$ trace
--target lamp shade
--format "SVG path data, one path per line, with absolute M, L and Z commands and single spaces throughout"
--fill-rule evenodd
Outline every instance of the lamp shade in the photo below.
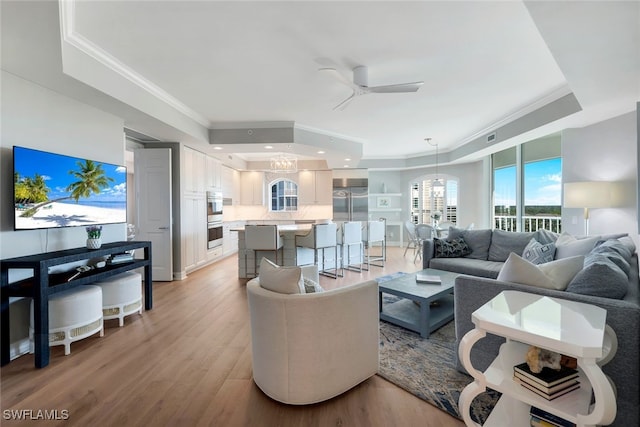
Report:
M 564 201 L 563 206 L 566 208 L 608 208 L 615 207 L 620 204 L 618 187 L 613 182 L 599 181 L 592 181 L 590 182 L 576 182 L 564 184 Z

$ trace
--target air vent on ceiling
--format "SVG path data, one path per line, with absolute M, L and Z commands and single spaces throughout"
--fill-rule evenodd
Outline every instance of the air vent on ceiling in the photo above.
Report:
M 490 133 L 492 134 L 487 135 L 486 140 L 487 143 L 491 143 L 496 141 L 496 132 Z

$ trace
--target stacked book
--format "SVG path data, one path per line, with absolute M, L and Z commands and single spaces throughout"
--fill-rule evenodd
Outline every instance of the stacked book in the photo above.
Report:
M 531 414 L 530 423 L 530 427 L 576 427 L 576 424 L 562 418 L 556 415 L 550 413 L 538 408 L 532 406 L 530 410 L 530 416 Z
M 563 366 L 559 371 L 544 367 L 539 373 L 532 373 L 526 362 L 518 365 L 514 366 L 514 380 L 529 390 L 549 400 L 552 400 L 580 387 L 577 370 Z

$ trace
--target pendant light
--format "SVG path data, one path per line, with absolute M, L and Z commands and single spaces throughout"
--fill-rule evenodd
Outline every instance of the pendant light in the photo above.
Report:
M 430 146 L 435 146 L 436 150 L 436 178 L 432 184 L 432 191 L 436 197 L 443 197 L 445 192 L 445 185 L 439 177 L 438 168 L 439 164 L 438 159 L 438 143 L 432 144 L 431 142 L 431 138 L 425 138 L 425 140 Z

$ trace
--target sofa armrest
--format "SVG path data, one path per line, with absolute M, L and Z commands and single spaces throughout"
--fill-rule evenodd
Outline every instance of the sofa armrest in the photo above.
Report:
M 423 269 L 429 268 L 429 265 L 430 261 L 434 256 L 435 247 L 434 244 L 433 239 L 427 239 L 423 241 L 422 262 L 423 260 Z
M 637 422 L 638 408 L 640 401 L 640 360 L 638 356 L 640 349 L 640 307 L 636 303 L 625 300 L 618 300 L 560 291 L 472 276 L 461 275 L 456 278 L 454 288 L 456 339 L 457 347 L 464 335 L 474 327 L 470 317 L 474 311 L 504 290 L 513 290 L 596 305 L 607 310 L 607 323 L 616 333 L 619 345 L 615 357 L 603 367 L 603 372 L 611 378 L 617 389 L 618 414 L 613 425 L 631 425 Z M 488 333 L 487 336 L 475 344 L 472 350 L 471 359 L 474 368 L 484 371 L 497 355 L 499 348 L 504 339 Z M 456 351 L 456 364 L 459 371 L 466 372 L 457 358 Z

